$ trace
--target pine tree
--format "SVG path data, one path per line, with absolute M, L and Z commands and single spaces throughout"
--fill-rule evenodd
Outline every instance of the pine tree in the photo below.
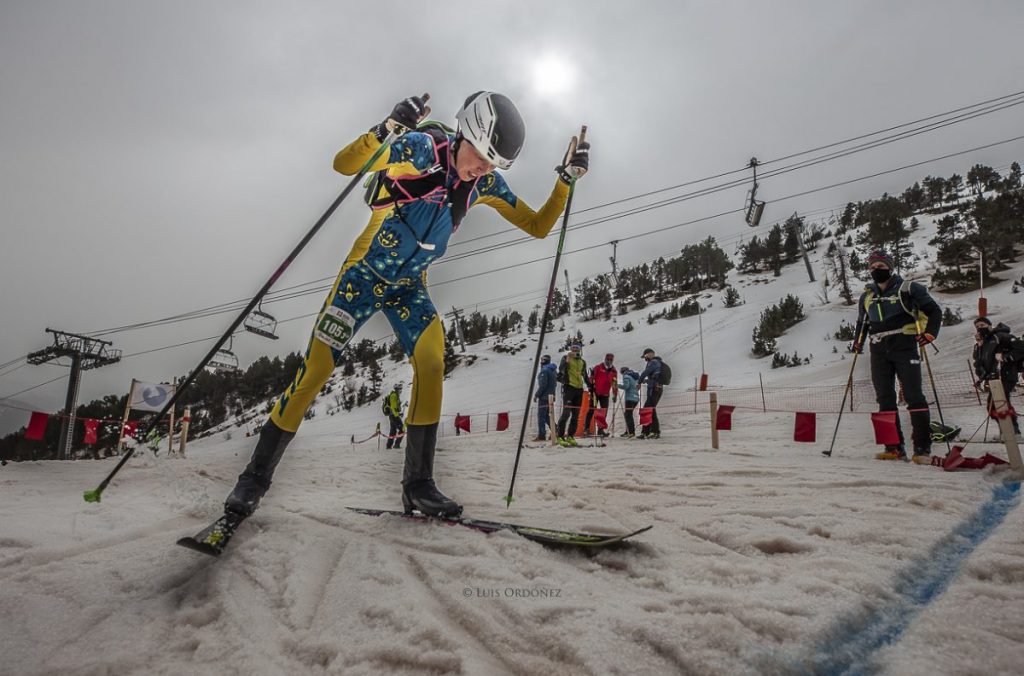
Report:
M 724 297 L 724 306 L 727 308 L 731 308 L 736 307 L 742 303 L 739 292 L 731 285 L 726 287 Z

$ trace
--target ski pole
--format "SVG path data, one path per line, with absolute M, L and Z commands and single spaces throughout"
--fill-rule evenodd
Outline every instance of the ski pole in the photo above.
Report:
M 538 343 L 530 379 L 522 424 L 518 441 L 516 454 L 508 494 L 504 499 L 507 508 L 513 500 L 513 491 L 524 442 L 530 407 L 532 401 L 537 372 L 542 352 L 553 299 L 553 295 L 557 282 L 557 276 L 569 219 L 577 176 L 573 175 L 570 182 L 568 195 L 559 235 L 554 263 L 538 339 Z M 570 143 L 567 157 L 572 157 L 578 144 L 584 142 L 587 129 L 584 124 L 578 137 L 573 137 Z
M 384 140 L 382 144 L 360 169 L 329 207 L 320 217 L 274 272 L 201 361 L 176 389 L 173 395 L 160 411 L 142 430 L 140 437 L 144 438 L 158 421 L 162 420 L 197 376 L 268 292 L 273 285 L 352 191 L 382 154 L 405 129 L 397 126 Z M 83 496 L 86 502 L 100 502 L 102 493 L 136 450 L 132 446 L 115 467 L 95 489 L 84 491 Z M 430 95 L 424 94 L 422 101 L 428 100 Z
M 858 339 L 855 344 L 860 350 L 855 350 L 846 386 L 840 408 L 830 447 L 828 451 L 821 451 L 827 457 L 831 457 L 848 395 L 852 391 L 853 383 L 853 376 L 856 363 L 861 350 L 863 350 L 863 340 L 866 336 L 867 328 L 867 321 Z
M 980 382 L 976 380 L 970 360 L 968 360 L 969 372 L 977 399 L 979 406 L 983 405 L 981 401 L 980 394 Z
M 946 428 L 939 398 L 928 355 L 926 348 L 922 344 L 920 351 L 924 361 L 933 392 L 936 406 L 943 429 Z M 947 435 L 944 434 L 944 440 L 947 447 L 947 455 L 951 452 L 950 442 Z
M 940 419 L 940 423 L 944 429 L 946 428 L 940 402 L 926 347 L 923 343 L 919 350 L 921 356 L 925 364 L 932 389 L 938 414 Z M 917 328 L 919 336 L 923 335 L 921 330 L 920 319 L 915 319 L 915 324 Z M 947 448 L 947 456 L 951 451 L 951 449 L 948 437 L 944 434 L 944 438 Z M 938 350 L 934 343 L 930 342 L 930 344 Z

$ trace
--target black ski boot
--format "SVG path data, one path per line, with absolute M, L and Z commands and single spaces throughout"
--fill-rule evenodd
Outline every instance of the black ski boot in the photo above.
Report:
M 225 503 L 225 513 L 240 518 L 234 526 L 254 512 L 263 496 L 270 487 L 273 474 L 289 442 L 294 438 L 294 434 L 281 429 L 268 419 L 263 425 L 252 457 Z
M 461 514 L 463 509 L 458 503 L 441 493 L 437 488 L 432 476 L 438 424 L 428 425 L 407 425 L 406 433 L 405 465 L 403 475 L 403 506 L 406 513 L 410 514 L 415 510 L 427 516 L 455 517 Z

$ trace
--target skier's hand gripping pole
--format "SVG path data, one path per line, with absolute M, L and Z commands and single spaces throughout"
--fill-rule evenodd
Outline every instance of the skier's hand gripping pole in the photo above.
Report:
M 569 184 L 569 192 L 560 230 L 555 259 L 540 328 L 535 356 L 530 380 L 512 475 L 508 492 L 504 499 L 507 507 L 512 504 L 514 487 L 526 432 L 540 358 L 543 350 L 545 336 L 551 310 L 553 293 L 556 286 L 558 271 L 573 199 L 575 183 L 589 169 L 589 145 L 585 140 L 587 128 L 584 124 L 578 137 L 574 136 L 571 140 L 563 164 L 555 169 L 560 178 Z
M 353 177 L 338 196 L 279 266 L 201 361 L 176 389 L 173 395 L 160 411 L 142 430 L 138 438 L 145 438 L 154 426 L 164 419 L 189 386 L 222 346 L 226 343 L 248 315 L 252 312 L 274 284 L 348 196 L 382 154 L 386 152 L 392 142 L 407 130 L 403 125 L 396 125 L 383 140 L 382 144 Z M 94 489 L 84 491 L 83 496 L 86 502 L 100 502 L 102 494 L 111 481 L 135 452 L 135 447 L 131 447 L 104 480 Z M 429 108 L 423 105 L 429 98 L 429 94 L 424 94 L 419 100 L 420 114 L 424 115 L 429 112 Z

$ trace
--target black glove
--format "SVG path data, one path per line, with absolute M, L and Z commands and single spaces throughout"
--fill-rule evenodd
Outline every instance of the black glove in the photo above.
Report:
M 387 119 L 370 129 L 381 143 L 389 133 L 399 128 L 403 130 L 415 129 L 420 120 L 424 118 L 431 110 L 425 103 L 429 98 L 428 93 L 418 97 L 414 96 L 407 98 L 396 104 Z
M 577 144 L 575 151 L 571 155 L 567 152 L 562 164 L 555 168 L 556 173 L 563 182 L 570 184 L 573 178 L 579 179 L 589 170 L 589 156 L 590 144 L 586 140 Z

